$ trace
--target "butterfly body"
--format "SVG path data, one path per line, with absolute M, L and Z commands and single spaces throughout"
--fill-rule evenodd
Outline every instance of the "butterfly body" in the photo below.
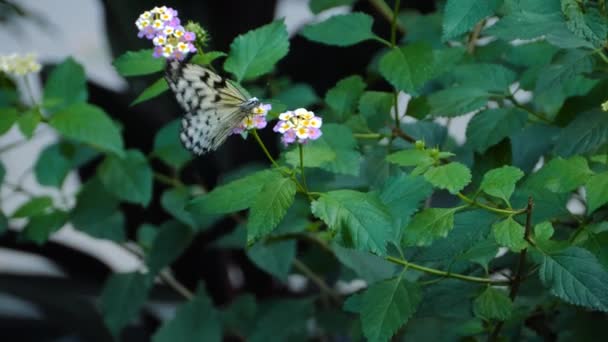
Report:
M 216 149 L 223 143 L 233 130 L 261 102 L 256 98 L 248 98 L 237 88 L 229 82 L 210 70 L 199 65 L 183 61 L 171 60 L 167 65 L 165 76 L 170 88 L 174 93 L 178 102 L 186 113 L 182 119 L 182 128 L 180 134 L 180 139 L 185 147 L 197 155 L 201 155 Z

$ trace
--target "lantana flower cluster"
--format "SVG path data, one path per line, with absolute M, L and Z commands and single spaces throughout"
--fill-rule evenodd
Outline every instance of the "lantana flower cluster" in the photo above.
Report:
M 261 104 L 253 108 L 250 115 L 247 115 L 241 122 L 238 126 L 233 129 L 233 134 L 241 134 L 246 131 L 253 129 L 264 129 L 267 125 L 266 116 L 268 112 L 273 107 L 269 104 L 265 104 L 261 103 Z
M 182 26 L 178 17 L 178 12 L 170 7 L 163 6 L 161 7 L 155 7 L 151 10 L 143 12 L 135 22 L 136 25 L 139 30 L 138 37 L 147 39 L 152 41 L 154 45 L 154 57 L 158 58 L 163 57 L 169 60 L 177 59 L 182 60 L 187 54 L 197 52 L 193 43 L 196 38 L 195 33 L 188 31 Z
M 310 140 L 317 140 L 322 134 L 320 129 L 322 125 L 322 118 L 318 117 L 314 113 L 303 108 L 299 108 L 294 111 L 289 111 L 279 114 L 279 122 L 274 126 L 273 130 L 283 135 L 282 136 L 281 140 L 285 146 L 295 142 L 301 143 L 305 143 Z
M 25 55 L 13 54 L 6 56 L 0 56 L 0 71 L 17 76 L 22 76 L 31 73 L 37 72 L 41 69 L 41 65 L 37 62 L 35 54 L 30 53 Z

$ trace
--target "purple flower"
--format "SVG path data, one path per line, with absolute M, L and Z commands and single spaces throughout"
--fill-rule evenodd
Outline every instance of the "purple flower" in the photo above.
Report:
M 297 142 L 303 144 L 311 140 L 316 140 L 322 135 L 322 131 L 320 129 L 322 125 L 322 118 L 314 115 L 314 113 L 303 108 L 299 108 L 294 111 L 289 111 L 279 114 L 279 121 L 272 130 L 283 135 L 282 140 L 285 145 L 295 142 L 297 137 Z
M 283 134 L 282 139 L 281 139 L 283 144 L 286 146 L 296 141 L 296 134 L 295 130 L 291 129 L 290 129 Z

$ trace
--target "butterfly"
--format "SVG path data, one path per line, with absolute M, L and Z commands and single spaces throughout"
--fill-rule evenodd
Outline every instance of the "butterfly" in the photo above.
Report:
M 165 73 L 165 77 L 179 104 L 186 112 L 181 122 L 181 131 L 179 137 L 185 148 L 197 155 L 201 155 L 214 150 L 221 146 L 237 125 L 259 105 L 260 101 L 255 97 L 249 98 L 240 90 L 228 81 L 205 67 L 185 61 L 172 60 L 168 61 Z

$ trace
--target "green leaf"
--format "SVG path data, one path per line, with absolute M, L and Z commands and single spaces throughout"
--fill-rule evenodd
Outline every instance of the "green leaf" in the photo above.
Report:
M 29 240 L 41 245 L 47 242 L 51 234 L 57 231 L 64 226 L 68 219 L 67 213 L 62 211 L 54 211 L 54 212 L 32 216 L 22 232 L 22 236 Z
M 181 121 L 177 119 L 170 122 L 158 131 L 155 137 L 153 150 L 152 154 L 164 162 L 168 165 L 173 167 L 178 170 L 182 168 L 187 163 L 192 159 L 192 154 L 184 148 L 182 143 L 179 140 L 179 134 L 181 127 Z
M 97 238 L 109 239 L 113 241 L 120 242 L 124 241 L 126 236 L 124 228 L 124 219 L 120 211 L 117 211 L 119 203 L 104 187 L 98 179 L 94 178 L 83 186 L 77 196 L 77 200 L 75 208 L 70 212 L 70 220 L 75 228 Z
M 435 92 L 428 97 L 428 101 L 431 108 L 430 115 L 437 116 L 455 117 L 481 108 L 481 107 L 485 106 L 490 97 L 489 93 L 485 90 L 473 87 L 466 87 L 454 87 Z
M 370 286 L 363 295 L 361 306 L 361 320 L 365 337 L 370 341 L 389 341 L 399 328 L 405 324 L 415 313 L 422 298 L 422 294 L 418 285 L 408 282 L 400 276 L 392 279 L 376 283 Z
M 540 123 L 530 125 L 517 132 L 510 136 L 511 148 L 511 157 L 513 166 L 518 167 L 527 173 L 531 173 L 540 157 L 548 153 L 552 147 L 556 136 L 560 129 Z
M 4 165 L 0 159 L 0 183 L 1 185 L 4 181 L 4 178 L 6 174 L 6 169 Z
M 28 217 L 38 215 L 47 212 L 53 206 L 53 202 L 51 197 L 47 196 L 43 196 L 39 197 L 33 197 L 27 202 L 20 206 L 12 215 L 13 218 L 17 218 Z
M 589 168 L 586 159 L 579 156 L 575 156 L 569 159 L 563 159 L 559 157 L 552 160 L 537 172 L 532 175 L 526 183 L 527 187 L 535 187 L 544 188 L 557 193 L 569 192 L 583 185 L 592 174 L 592 172 Z
M 120 75 L 125 76 L 135 76 L 146 75 L 162 71 L 164 67 L 165 62 L 163 58 L 153 58 L 153 52 L 150 48 L 145 50 L 133 51 L 129 51 L 115 59 L 112 63 Z
M 346 248 L 345 248 L 333 243 L 331 247 L 337 259 L 345 266 L 354 271 L 357 275 L 370 284 L 392 277 L 395 273 L 396 268 L 394 264 L 388 262 L 383 258 L 370 253 Z
M 424 43 L 410 44 L 400 48 L 396 48 L 392 49 L 380 59 L 379 70 L 383 77 L 389 81 L 394 87 L 405 92 L 417 95 L 417 90 L 433 76 L 433 52 L 431 46 Z
M 359 98 L 365 89 L 366 85 L 362 78 L 359 76 L 350 76 L 339 81 L 333 88 L 328 91 L 325 97 L 325 101 L 329 107 L 334 113 L 336 117 L 339 121 L 344 121 L 354 113 Z
M 470 183 L 472 178 L 470 170 L 463 164 L 455 162 L 444 165 L 433 167 L 424 174 L 425 179 L 435 187 L 448 190 L 451 194 L 456 194 L 461 191 L 464 187 Z
M 295 241 L 281 241 L 267 244 L 261 242 L 254 245 L 246 251 L 248 257 L 256 266 L 279 279 L 283 282 L 286 282 L 291 266 L 296 255 L 296 245 Z
M 345 246 L 382 255 L 386 254 L 386 243 L 393 237 L 391 218 L 388 211 L 380 201 L 372 195 L 350 190 L 338 190 L 322 194 L 318 199 L 312 202 L 311 207 L 312 213 L 326 223 L 331 231 L 337 233 L 341 243 Z
M 233 300 L 228 307 L 224 308 L 221 314 L 222 322 L 225 331 L 229 331 L 237 333 L 243 336 L 248 336 L 250 332 L 255 330 L 256 326 L 257 305 L 255 297 L 250 293 L 245 293 L 240 295 Z
M 475 315 L 485 320 L 490 320 L 494 319 L 502 321 L 509 319 L 511 315 L 513 303 L 504 291 L 502 290 L 491 287 L 487 287 L 482 294 L 477 297 L 474 301 L 474 308 Z
M 469 31 L 480 21 L 486 17 L 492 15 L 502 1 L 496 0 L 448 0 L 444 9 L 443 31 L 442 40 L 445 41 L 457 37 L 462 34 Z
M 567 126 L 561 130 L 561 133 L 557 139 L 554 151 L 557 155 L 564 157 L 569 157 L 578 154 L 592 152 L 608 142 L 608 122 L 606 112 L 594 111 L 587 113 L 581 113 Z
M 253 342 L 282 341 L 290 341 L 297 337 L 306 336 L 306 332 L 307 322 L 311 317 L 313 310 L 312 300 L 307 299 L 283 299 L 285 300 L 275 301 L 268 304 L 265 309 L 258 313 L 255 328 L 246 341 Z
M 270 170 L 263 170 L 244 177 L 221 186 L 216 187 L 213 191 L 192 200 L 186 209 L 196 215 L 221 214 L 230 213 L 249 208 L 254 203 L 258 194 L 267 183 L 271 183 L 283 177 L 278 171 Z
M 496 223 L 492 226 L 494 235 L 496 242 L 502 246 L 507 247 L 514 252 L 518 252 L 527 247 L 527 243 L 524 237 L 524 227 L 522 226 L 511 217 L 509 217 L 502 221 Z
M 587 196 L 587 212 L 590 214 L 600 207 L 607 203 L 608 203 L 608 172 L 604 172 L 592 176 L 588 179 L 585 185 L 586 192 Z
M 115 153 L 120 156 L 124 155 L 123 144 L 122 138 L 118 129 L 112 121 L 102 109 L 88 104 L 81 103 L 69 106 L 54 114 L 49 123 L 53 127 L 63 135 L 68 138 L 89 144 L 104 151 Z
M 8 223 L 8 219 L 5 215 L 4 213 L 0 212 L 0 236 L 4 234 L 8 229 L 9 228 Z
M 303 83 L 292 84 L 289 88 L 283 90 L 278 94 L 274 98 L 284 104 L 289 108 L 305 108 L 310 106 L 318 102 L 318 97 L 314 89 L 310 85 Z
M 159 95 L 163 93 L 169 89 L 169 87 L 165 79 L 161 78 L 156 81 L 151 85 L 144 90 L 129 106 L 133 106 L 142 102 L 146 101 Z
M 239 36 L 231 43 L 229 55 L 224 64 L 225 70 L 234 74 L 238 82 L 248 79 L 252 79 L 267 73 L 271 71 L 276 63 L 288 53 L 289 45 L 288 34 L 284 22 L 281 20 L 263 26 Z
M 36 128 L 41 120 L 40 111 L 33 109 L 27 111 L 20 116 L 17 121 L 19 128 L 23 134 L 27 139 L 31 139 L 33 135 Z
M 214 215 L 200 216 L 195 216 L 190 212 L 185 209 L 191 198 L 190 190 L 185 187 L 179 187 L 166 190 L 161 197 L 161 206 L 177 220 L 187 225 L 192 229 L 196 231 L 200 231 L 208 228 L 217 221 L 218 216 Z
M 550 221 L 545 221 L 534 226 L 534 236 L 537 241 L 546 241 L 550 239 L 553 235 L 554 233 L 554 229 Z
M 149 271 L 147 275 L 151 282 L 153 282 L 154 277 L 164 268 L 171 264 L 188 246 L 192 240 L 193 234 L 189 228 L 181 224 L 174 221 L 168 221 L 161 226 L 157 233 L 149 251 L 146 255 L 146 262 Z
M 586 250 L 578 247 L 570 247 L 566 249 L 558 252 L 543 255 L 541 267 L 539 273 L 542 283 L 550 290 L 552 294 L 569 303 L 589 308 L 608 312 L 608 273 L 597 260 L 593 254 Z
M 4 134 L 12 127 L 14 123 L 16 123 L 19 118 L 19 112 L 14 108 L 11 107 L 7 108 L 0 108 L 0 135 Z
M 37 181 L 42 185 L 51 186 L 61 188 L 64 181 L 70 171 L 88 161 L 95 156 L 96 152 L 84 146 L 72 144 L 68 142 L 64 142 L 50 145 L 42 151 L 34 167 L 34 170 Z
M 252 244 L 261 238 L 269 234 L 279 223 L 283 218 L 289 208 L 293 203 L 296 192 L 296 185 L 291 178 L 282 177 L 271 182 L 264 184 L 261 190 L 257 195 L 252 203 L 247 227 L 247 243 Z
M 528 114 L 520 109 L 504 108 L 490 109 L 482 111 L 476 114 L 469 123 L 466 130 L 467 144 L 471 145 L 477 152 L 484 153 L 490 147 L 498 143 L 503 139 L 518 131 L 524 127 L 527 121 Z
M 128 202 L 140 204 L 145 207 L 149 204 L 152 194 L 153 176 L 153 172 L 148 163 L 145 156 L 139 150 L 128 150 L 125 155 L 124 159 L 111 155 L 107 156 L 103 163 L 99 166 L 98 171 L 101 180 L 109 191 L 118 198 Z
M 311 0 L 309 3 L 310 10 L 315 14 L 317 14 L 327 9 L 339 6 L 343 6 L 352 5 L 357 1 L 355 0 Z
M 45 84 L 44 89 L 44 95 L 43 99 L 45 109 L 52 113 L 65 108 L 72 104 L 86 102 L 88 95 L 86 83 L 86 77 L 84 68 L 71 57 L 69 57 L 60 64 L 55 67 L 50 74 L 48 79 Z
M 213 306 L 212 302 L 208 296 L 200 289 L 194 298 L 179 307 L 171 320 L 165 322 L 157 331 L 152 338 L 153 342 L 194 341 L 201 341 L 218 342 L 222 341 L 222 329 L 219 315 Z
M 387 179 L 380 191 L 379 198 L 388 208 L 395 221 L 396 226 L 399 230 L 407 224 L 411 215 L 415 213 L 419 208 L 422 201 L 426 200 L 432 193 L 432 186 L 420 176 L 413 176 L 402 173 L 397 176 Z
M 100 308 L 105 324 L 116 338 L 124 326 L 126 326 L 138 313 L 140 308 L 145 302 L 147 298 L 149 290 L 144 274 L 137 272 L 129 273 L 117 273 L 110 276 L 104 285 L 102 293 L 100 297 Z
M 210 52 L 205 52 L 201 54 L 199 53 L 193 56 L 191 62 L 197 64 L 205 66 L 209 65 L 215 60 L 219 58 L 227 56 L 227 54 L 223 52 L 219 51 L 208 51 Z
M 323 22 L 306 26 L 300 33 L 309 40 L 329 45 L 342 46 L 350 46 L 367 40 L 376 39 L 376 37 L 372 31 L 373 18 L 367 14 L 357 12 L 353 13 L 332 16 Z
M 491 92 L 509 94 L 509 88 L 517 79 L 517 74 L 510 69 L 502 65 L 498 64 L 474 63 L 476 64 L 469 64 L 459 65 L 453 68 L 450 73 L 449 76 L 455 80 L 460 86 L 473 87 L 485 90 Z
M 425 150 L 411 149 L 405 149 L 391 154 L 387 156 L 386 160 L 391 163 L 393 163 L 402 166 L 418 166 L 420 167 L 433 165 L 435 161 L 433 157 L 431 157 L 429 151 Z
M 504 166 L 502 167 L 488 171 L 484 176 L 480 185 L 480 190 L 481 190 L 488 194 L 502 199 L 509 204 L 509 200 L 515 189 L 515 185 L 525 174 L 518 168 L 511 166 Z
M 387 92 L 367 91 L 360 97 L 358 107 L 359 111 L 364 118 L 366 123 L 371 130 L 377 130 L 385 126 L 388 120 L 390 120 L 390 115 L 393 104 L 393 94 Z
M 154 225 L 145 223 L 138 227 L 136 235 L 138 236 L 136 240 L 139 246 L 141 246 L 146 252 L 150 249 L 155 238 L 158 233 L 159 228 Z
M 446 236 L 454 226 L 454 219 L 455 209 L 451 208 L 427 208 L 415 215 L 403 233 L 403 241 L 406 246 L 429 246 L 435 239 Z
M 562 10 L 567 20 L 566 25 L 570 31 L 576 35 L 576 36 L 589 42 L 595 47 L 600 48 L 605 44 L 608 33 L 606 18 L 595 8 L 585 6 L 574 0 L 561 0 L 561 6 Z

